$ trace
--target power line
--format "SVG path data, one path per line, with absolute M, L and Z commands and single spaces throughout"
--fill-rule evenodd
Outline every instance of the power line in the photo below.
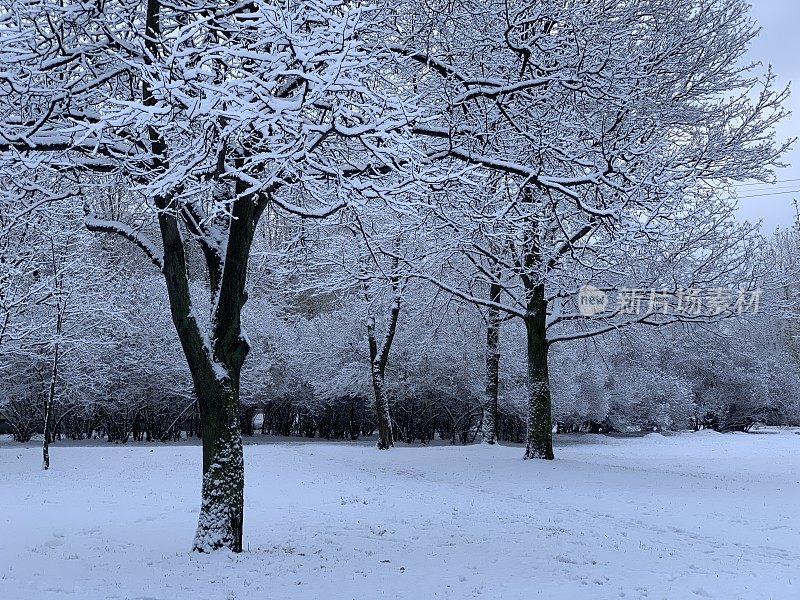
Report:
M 797 183 L 793 184 L 789 184 L 785 186 L 776 187 L 752 188 L 736 188 L 728 191 L 733 195 L 740 194 L 745 194 L 776 193 L 791 193 L 800 186 L 800 184 Z
M 789 190 L 780 192 L 775 192 L 755 194 L 740 196 L 735 196 L 736 199 L 756 198 L 757 197 L 773 196 L 793 194 L 800 193 L 800 189 L 793 190 Z
M 795 179 L 777 180 L 771 183 L 765 182 L 742 183 L 732 184 L 732 187 L 739 187 L 762 186 L 769 186 L 782 184 L 787 183 L 800 182 L 800 178 Z

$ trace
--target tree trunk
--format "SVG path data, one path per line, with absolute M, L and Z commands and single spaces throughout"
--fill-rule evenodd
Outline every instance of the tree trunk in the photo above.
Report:
M 499 382 L 499 365 L 500 357 L 499 342 L 500 318 L 498 310 L 489 306 L 487 320 L 486 345 L 486 382 L 483 412 L 483 442 L 490 444 L 498 442 L 499 411 L 498 404 Z M 499 302 L 501 291 L 500 285 L 492 284 L 490 288 L 490 299 L 494 302 Z
M 392 424 L 388 399 L 385 392 L 384 379 L 384 375 L 378 364 L 373 363 L 372 368 L 372 380 L 375 399 L 375 410 L 377 421 L 379 437 L 377 445 L 378 449 L 388 449 L 393 446 L 393 441 Z
M 53 406 L 58 365 L 58 344 L 56 344 L 55 353 L 52 368 L 50 386 L 48 394 L 45 399 L 44 416 L 43 441 L 42 449 L 43 455 L 42 469 L 48 470 L 50 466 L 49 447 L 51 439 L 51 433 L 53 417 Z
M 234 552 L 242 552 L 244 483 L 244 466 L 242 440 L 239 418 L 239 393 L 238 384 L 225 379 L 211 389 L 204 390 L 204 395 L 200 400 L 203 452 L 203 467 L 202 500 L 196 535 L 192 548 L 203 553 L 222 548 L 228 548 Z
M 529 401 L 528 406 L 525 459 L 536 458 L 550 460 L 554 458 L 552 442 L 552 414 L 550 388 L 548 372 L 548 343 L 546 337 L 546 309 L 543 286 L 537 286 L 529 309 L 529 315 L 525 320 L 527 337 L 528 389 Z
M 391 347 L 396 334 L 400 310 L 401 290 L 400 282 L 398 277 L 392 277 L 391 282 L 394 297 L 390 312 L 387 328 L 382 345 L 378 348 L 375 329 L 375 318 L 371 315 L 367 316 L 367 335 L 370 354 L 371 376 L 373 386 L 376 418 L 378 426 L 379 438 L 377 445 L 378 449 L 385 450 L 393 447 L 392 423 L 388 398 L 385 389 L 385 372 Z
M 54 353 L 51 371 L 50 383 L 48 393 L 45 399 L 43 433 L 43 443 L 42 447 L 43 457 L 42 469 L 48 470 L 50 466 L 49 445 L 51 441 L 51 433 L 53 429 L 53 408 L 57 382 L 60 351 L 60 344 L 57 340 L 54 347 Z M 57 336 L 60 336 L 62 329 L 62 321 L 61 306 L 59 302 L 59 312 L 57 316 L 56 331 Z
M 234 552 L 242 552 L 244 484 L 244 465 L 240 417 L 240 373 L 250 347 L 241 325 L 241 311 L 247 299 L 246 284 L 249 253 L 258 217 L 256 202 L 244 193 L 248 185 L 237 180 L 224 262 L 208 262 L 211 290 L 218 300 L 212 317 L 211 356 L 205 356 L 207 362 L 193 371 L 200 409 L 203 449 L 203 477 L 201 509 L 193 548 L 197 551 L 206 552 L 227 547 Z M 198 341 L 193 334 L 188 356 L 198 356 L 193 347 Z M 182 282 L 180 286 L 188 292 L 188 286 Z M 185 258 L 182 258 L 183 271 L 185 275 Z
M 242 295 L 242 280 L 230 284 L 230 279 L 239 279 L 239 272 L 229 273 L 233 268 L 246 270 L 246 260 L 235 261 L 230 257 L 227 265 L 229 278 L 218 293 L 217 309 L 213 318 L 213 347 L 209 348 L 201 333 L 192 308 L 183 245 L 175 219 L 163 212 L 159 217 L 164 245 L 164 262 L 163 273 L 167 286 L 172 316 L 192 377 L 198 401 L 200 421 L 199 428 L 203 445 L 203 477 L 200 514 L 193 549 L 204 553 L 225 547 L 237 553 L 242 550 L 243 499 L 244 467 L 239 417 L 239 376 L 248 348 L 245 338 L 241 334 L 239 315 L 244 299 Z

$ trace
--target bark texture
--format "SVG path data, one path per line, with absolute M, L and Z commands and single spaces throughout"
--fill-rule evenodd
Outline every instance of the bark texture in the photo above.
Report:
M 228 548 L 234 552 L 242 552 L 244 483 L 244 466 L 242 440 L 238 417 L 239 392 L 225 385 L 220 394 L 221 407 L 202 418 L 203 466 L 202 500 L 197 530 L 193 545 L 194 551 L 209 552 L 221 548 Z

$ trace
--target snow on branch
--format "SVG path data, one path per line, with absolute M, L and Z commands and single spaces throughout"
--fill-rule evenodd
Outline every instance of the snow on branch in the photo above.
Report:
M 85 209 L 85 224 L 88 230 L 95 232 L 110 233 L 118 235 L 128 240 L 136 245 L 146 254 L 153 264 L 161 270 L 163 269 L 163 254 L 148 238 L 125 223 L 119 221 L 100 219 L 86 207 Z

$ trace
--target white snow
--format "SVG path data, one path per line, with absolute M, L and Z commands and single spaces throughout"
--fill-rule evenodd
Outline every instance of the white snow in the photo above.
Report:
M 39 448 L 0 441 L 0 597 L 6 600 L 95 599 L 225 600 L 490 598 L 500 599 L 705 598 L 800 598 L 800 437 L 792 431 L 725 435 L 706 433 L 620 438 L 596 436 L 557 436 L 557 461 L 521 461 L 521 447 L 399 447 L 387 452 L 377 451 L 369 441 L 355 444 L 277 440 L 246 446 L 245 553 L 189 553 L 197 519 L 200 485 L 200 446 L 187 444 L 114 446 L 102 443 L 52 445 L 52 470 L 41 471 Z

